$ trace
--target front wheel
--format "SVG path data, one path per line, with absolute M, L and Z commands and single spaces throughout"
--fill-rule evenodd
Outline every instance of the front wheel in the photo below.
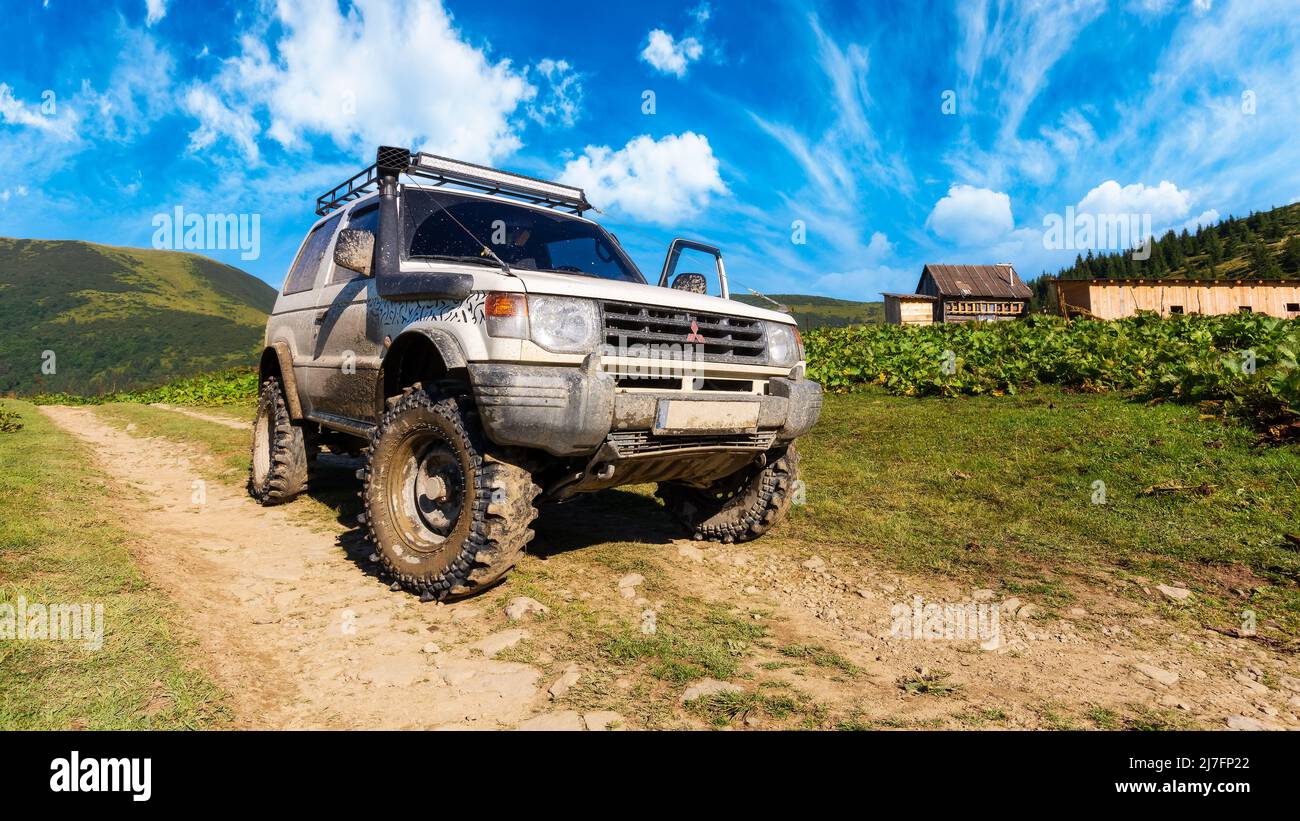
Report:
M 799 479 L 799 455 L 793 442 L 787 446 L 769 451 L 763 465 L 752 464 L 731 475 L 717 480 L 707 487 L 699 488 L 675 482 L 659 483 L 657 494 L 670 514 L 685 526 L 695 539 L 731 543 L 752 540 L 764 534 L 782 520 L 790 509 Z
M 366 465 L 358 472 L 362 481 L 363 519 L 382 565 L 402 587 L 434 601 L 471 594 L 490 587 L 514 566 L 534 532 L 529 528 L 537 513 L 532 501 L 541 490 L 533 483 L 531 473 L 508 454 L 489 445 L 482 433 L 472 401 L 465 397 L 433 398 L 418 385 L 394 400 L 372 433 Z
M 269 377 L 262 383 L 254 422 L 250 472 L 247 486 L 249 494 L 261 505 L 268 506 L 286 502 L 303 492 L 307 488 L 309 453 L 303 429 L 292 422 L 283 390 L 276 377 Z

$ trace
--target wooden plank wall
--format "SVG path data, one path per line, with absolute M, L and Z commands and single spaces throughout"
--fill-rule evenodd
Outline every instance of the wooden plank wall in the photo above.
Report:
M 885 321 L 890 324 L 921 325 L 933 324 L 932 306 L 929 301 L 901 299 L 893 296 L 886 296 L 884 304 Z
M 1099 318 L 1110 319 L 1132 316 L 1139 310 L 1155 311 L 1163 315 L 1170 315 L 1172 306 L 1181 306 L 1183 313 L 1217 314 L 1236 313 L 1245 305 L 1255 312 L 1286 318 L 1300 316 L 1300 312 L 1288 311 L 1288 304 L 1300 305 L 1300 282 L 1293 284 L 1209 283 L 1093 283 L 1082 281 L 1065 281 L 1060 283 L 1062 296 L 1069 306 L 1084 308 Z

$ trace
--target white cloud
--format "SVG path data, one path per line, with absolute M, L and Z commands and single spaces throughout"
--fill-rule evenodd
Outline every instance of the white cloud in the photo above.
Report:
M 75 109 L 67 107 L 60 111 L 56 97 L 43 95 L 42 102 L 30 104 L 15 97 L 12 89 L 8 84 L 0 82 L 0 122 L 10 125 L 27 127 L 41 131 L 64 142 L 74 140 L 77 121 Z
M 185 93 L 181 103 L 183 110 L 200 121 L 200 126 L 189 133 L 189 147 L 191 151 L 199 151 L 212 145 L 221 137 L 231 138 L 247 158 L 254 161 L 258 159 L 259 151 L 256 139 L 259 128 L 251 114 L 245 110 L 236 111 L 228 106 L 206 86 L 193 85 Z
M 439 2 L 357 0 L 344 14 L 335 3 L 321 5 L 302 0 L 281 0 L 276 11 L 283 35 L 271 52 L 258 36 L 245 36 L 241 54 L 224 62 L 220 74 L 200 87 L 218 100 L 222 106 L 208 105 L 200 93 L 189 110 L 201 123 L 191 138 L 200 143 L 217 135 L 231 138 L 249 154 L 244 126 L 265 110 L 269 123 L 264 132 L 285 147 L 296 147 L 308 133 L 327 135 L 341 148 L 363 151 L 380 144 L 407 145 L 478 162 L 493 162 L 522 146 L 514 113 L 537 98 L 537 88 L 507 59 L 493 60 L 485 51 L 470 44 L 454 26 L 451 18 Z M 575 81 L 569 81 L 560 100 L 542 101 L 536 115 L 545 119 L 548 104 L 559 121 L 576 116 Z
M 680 78 L 685 76 L 690 63 L 698 60 L 703 54 L 703 45 L 695 37 L 687 37 L 676 41 L 672 35 L 661 29 L 654 29 L 649 33 L 647 43 L 640 54 L 640 58 L 662 73 L 671 74 Z
M 1186 217 L 1190 211 L 1193 196 L 1189 191 L 1181 190 L 1172 182 L 1162 181 L 1153 187 L 1138 183 L 1122 186 L 1115 180 L 1107 180 L 1089 191 L 1076 206 L 1076 213 L 1107 214 L 1133 214 L 1150 215 L 1152 225 L 1158 228 L 1169 225 Z
M 151 26 L 164 18 L 167 12 L 166 4 L 168 0 L 146 0 L 146 8 L 147 12 L 146 25 Z
M 1079 34 L 1106 10 L 1105 0 L 1063 0 L 1054 3 L 1016 2 L 990 4 L 986 1 L 956 4 L 960 39 L 955 60 L 963 75 L 964 87 L 957 99 L 968 110 L 999 114 L 1002 120 L 1001 135 L 1005 138 L 1014 137 L 1031 106 L 1048 82 L 1053 67 L 1070 50 Z M 996 98 L 990 102 L 979 99 L 986 93 Z
M 85 146 L 98 139 L 124 141 L 147 131 L 153 122 L 169 111 L 173 59 L 145 32 L 123 28 L 116 36 L 122 48 L 102 92 L 85 79 L 72 94 L 58 94 L 52 89 L 42 90 L 39 100 L 29 102 L 16 98 L 10 85 L 0 82 L 0 123 L 19 127 L 13 139 L 35 135 L 58 140 L 64 152 Z
M 1182 227 L 1190 232 L 1194 232 L 1202 227 L 1214 225 L 1220 221 L 1221 217 L 1220 212 L 1216 209 L 1210 209 L 1205 211 L 1201 214 L 1184 222 Z
M 1009 196 L 1005 193 L 967 185 L 959 184 L 951 186 L 948 193 L 936 203 L 926 222 L 926 227 L 939 236 L 966 246 L 994 243 L 1012 231 L 1014 225 Z
M 638 136 L 616 151 L 606 146 L 588 146 L 582 155 L 568 162 L 559 177 L 566 182 L 583 187 L 593 203 L 602 208 L 616 208 L 630 217 L 665 224 L 678 223 L 697 214 L 708 205 L 713 195 L 726 195 L 728 191 L 719 174 L 719 164 L 706 137 L 691 131 L 654 140 L 648 135 Z
M 545 125 L 554 123 L 566 127 L 572 127 L 579 117 L 584 91 L 580 76 L 567 61 L 546 58 L 531 66 L 526 73 L 530 78 L 538 76 L 541 89 L 526 107 L 529 117 L 540 124 Z

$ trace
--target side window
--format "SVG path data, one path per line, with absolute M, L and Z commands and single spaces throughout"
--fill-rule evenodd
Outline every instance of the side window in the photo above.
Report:
M 371 204 L 354 209 L 350 212 L 346 228 L 365 230 L 377 235 L 379 218 L 379 209 L 378 204 Z M 329 283 L 334 284 L 347 282 L 362 275 L 358 272 L 335 264 Z
M 308 291 L 312 289 L 323 258 L 329 246 L 342 215 L 339 214 L 318 226 L 309 235 L 292 267 L 282 292 L 287 295 Z

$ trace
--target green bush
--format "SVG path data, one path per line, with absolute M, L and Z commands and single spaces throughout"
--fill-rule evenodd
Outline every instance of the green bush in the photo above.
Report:
M 96 396 L 81 396 L 63 393 L 39 395 L 30 399 L 37 404 L 81 405 L 120 402 L 148 404 L 159 403 L 182 405 L 192 404 L 215 405 L 242 403 L 255 400 L 258 394 L 258 373 L 250 368 L 235 368 L 214 373 L 182 378 L 157 387 L 139 390 L 109 393 Z
M 875 384 L 896 395 L 946 396 L 1010 393 L 1040 383 L 1091 391 L 1122 390 L 1144 398 L 1180 401 L 1222 401 L 1228 408 L 1266 424 L 1295 420 L 1300 409 L 1300 368 L 1296 367 L 1300 344 L 1300 320 L 1285 320 L 1258 314 L 1162 317 L 1144 312 L 1136 317 L 1114 321 L 1068 320 L 1051 316 L 1032 316 L 1023 321 L 912 326 L 884 325 L 810 331 L 805 337 L 810 376 L 832 391 L 848 391 Z

